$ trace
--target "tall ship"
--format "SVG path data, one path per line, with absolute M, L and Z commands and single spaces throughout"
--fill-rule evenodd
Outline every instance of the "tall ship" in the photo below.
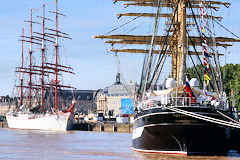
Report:
M 16 72 L 19 80 L 16 83 L 15 87 L 19 98 L 18 98 L 16 110 L 7 113 L 6 117 L 9 128 L 18 129 L 50 130 L 57 131 L 64 131 L 72 129 L 73 125 L 73 113 L 75 102 L 73 101 L 67 101 L 63 94 L 64 92 L 63 88 L 74 89 L 71 85 L 64 85 L 63 80 L 64 74 L 73 74 L 73 68 L 62 64 L 63 60 L 60 48 L 64 47 L 62 43 L 63 39 L 71 39 L 69 35 L 59 30 L 59 18 L 66 16 L 58 11 L 58 0 L 54 1 L 54 2 L 46 4 L 44 3 L 40 8 L 36 9 L 31 8 L 31 15 L 30 20 L 24 21 L 27 27 L 28 28 L 23 28 L 21 39 L 22 45 L 21 66 L 16 68 Z M 47 7 L 55 10 L 45 11 Z M 30 48 L 26 51 L 24 50 L 26 45 Z M 36 17 L 36 21 L 32 20 Z M 29 33 L 25 33 L 27 29 Z M 49 18 L 53 16 L 53 19 Z M 47 17 L 47 13 L 49 17 Z
M 118 27 L 103 35 L 95 36 L 95 38 L 104 39 L 108 39 L 105 43 L 111 44 L 112 48 L 108 51 L 114 53 L 117 60 L 118 65 L 121 71 L 121 64 L 119 61 L 119 53 L 128 53 L 143 54 L 143 64 L 139 87 L 134 97 L 135 115 L 132 139 L 132 149 L 139 152 L 190 155 L 227 155 L 229 150 L 240 151 L 239 134 L 240 136 L 240 125 L 236 108 L 230 106 L 224 88 L 219 60 L 222 55 L 222 48 L 232 46 L 232 42 L 240 42 L 240 38 L 222 25 L 220 21 L 223 17 L 216 16 L 217 12 L 223 7 L 229 7 L 231 4 L 227 2 L 202 0 L 114 0 L 114 3 L 120 2 L 124 2 L 124 6 L 128 11 L 132 7 L 137 7 L 138 13 L 117 13 L 118 18 L 127 17 L 132 18 Z M 153 22 L 151 34 L 142 35 L 149 27 L 138 27 L 141 25 L 134 25 L 128 31 L 125 27 L 141 18 L 144 23 L 150 23 L 150 18 Z M 216 25 L 220 26 L 230 33 L 232 37 L 218 37 L 214 31 Z M 125 34 L 109 34 L 119 30 L 124 27 Z M 159 85 L 160 79 L 166 77 L 163 85 Z M 194 72 L 194 74 L 190 73 L 190 67 Z

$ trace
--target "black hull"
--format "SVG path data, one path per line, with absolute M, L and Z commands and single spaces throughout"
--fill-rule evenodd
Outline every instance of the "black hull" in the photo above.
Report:
M 231 130 L 229 127 L 223 126 L 209 122 L 200 120 L 165 110 L 158 110 L 149 110 L 139 114 L 135 117 L 133 138 L 132 143 L 133 149 L 137 151 L 144 152 L 151 152 L 172 154 L 193 155 L 227 155 L 228 149 L 233 149 L 237 150 L 238 144 L 236 141 L 232 143 L 234 134 L 236 138 L 239 131 L 239 129 L 235 130 L 235 133 L 231 134 Z M 224 120 L 224 118 L 211 109 L 205 108 L 189 107 L 188 109 L 187 107 L 183 110 L 190 110 L 194 112 L 200 113 L 211 117 L 218 118 Z M 231 144 L 236 143 L 233 145 Z

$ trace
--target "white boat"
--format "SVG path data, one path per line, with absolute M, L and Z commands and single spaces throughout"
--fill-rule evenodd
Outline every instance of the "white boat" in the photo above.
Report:
M 30 23 L 29 36 L 24 35 L 24 30 L 23 28 L 22 41 L 22 65 L 16 68 L 16 72 L 19 73 L 19 85 L 15 86 L 19 97 L 18 104 L 15 111 L 7 113 L 6 117 L 9 128 L 18 129 L 48 130 L 55 131 L 64 131 L 73 129 L 74 117 L 73 109 L 74 111 L 75 102 L 67 100 L 64 90 L 62 88 L 74 88 L 69 85 L 64 85 L 62 81 L 63 77 L 61 77 L 63 72 L 73 74 L 73 69 L 67 65 L 60 64 L 59 49 L 61 43 L 60 39 L 71 39 L 67 33 L 59 31 L 59 27 L 58 16 L 62 15 L 58 10 L 58 0 L 56 0 L 56 3 L 50 5 L 56 5 L 56 12 L 52 12 L 54 17 L 56 20 L 54 25 L 57 28 L 46 28 L 45 21 L 49 20 L 51 19 L 45 17 L 45 2 L 42 7 L 43 11 L 43 16 L 36 16 L 42 20 L 41 31 L 37 31 L 33 32 L 33 27 L 36 23 L 41 24 L 38 22 L 32 20 L 33 16 L 39 9 L 35 10 L 31 8 L 31 16 L 30 21 L 24 21 Z M 25 43 L 28 44 L 29 48 L 27 55 L 23 50 Z M 52 45 L 55 54 L 50 53 Z M 41 50 L 38 49 L 40 45 Z
M 73 126 L 73 112 L 67 112 L 65 113 L 61 111 L 60 112 L 51 114 L 50 113 L 42 114 L 22 113 L 23 112 L 10 113 L 6 115 L 6 118 L 8 123 L 8 127 L 14 129 L 20 129 L 39 130 L 59 131 L 62 131 L 71 130 Z

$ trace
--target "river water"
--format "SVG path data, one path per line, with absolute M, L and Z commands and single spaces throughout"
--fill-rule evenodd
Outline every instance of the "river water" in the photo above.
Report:
M 194 160 L 231 160 L 240 159 L 240 156 L 234 155 L 227 157 L 189 157 L 169 155 L 151 154 L 147 154 L 137 153 L 131 150 L 131 134 L 99 132 L 85 132 L 79 131 L 57 132 L 22 130 L 0 129 L 0 159 L 38 160 L 100 160 L 134 160 L 138 159 L 151 160 L 187 160 L 185 159 Z

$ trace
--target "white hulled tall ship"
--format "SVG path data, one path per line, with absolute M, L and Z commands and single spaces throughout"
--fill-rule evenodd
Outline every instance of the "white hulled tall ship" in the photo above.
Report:
M 114 52 L 117 59 L 119 53 L 131 53 L 144 54 L 142 74 L 139 87 L 135 101 L 135 116 L 132 140 L 132 146 L 133 150 L 141 152 L 192 155 L 226 155 L 230 149 L 240 151 L 239 134 L 240 136 L 240 124 L 234 108 L 229 107 L 228 103 L 228 99 L 225 93 L 221 73 L 219 60 L 221 55 L 217 50 L 221 47 L 226 47 L 231 46 L 230 42 L 240 42 L 240 38 L 231 32 L 231 34 L 238 38 L 217 37 L 214 31 L 216 25 L 223 27 L 220 23 L 221 17 L 214 16 L 221 6 L 229 7 L 230 3 L 217 1 L 199 0 L 114 0 L 114 3 L 124 1 L 125 8 L 133 6 L 138 6 L 138 11 L 146 11 L 136 13 L 123 13 L 117 14 L 118 18 L 125 17 L 134 17 L 134 18 L 104 35 L 96 36 L 94 38 L 111 39 L 104 43 L 109 43 L 114 47 L 110 51 Z M 152 18 L 154 23 L 153 28 L 152 35 L 142 35 L 144 31 L 140 31 L 141 35 L 119 34 L 110 35 L 110 33 L 128 25 L 138 19 L 147 17 Z M 164 72 L 169 72 L 164 86 L 159 90 L 159 79 L 165 77 Z M 188 67 L 190 63 L 198 79 L 190 77 Z M 147 7 L 156 8 L 156 12 L 146 13 Z M 138 24 L 126 33 L 137 32 Z M 168 63 L 172 67 L 165 67 Z M 143 23 L 150 22 L 145 19 Z M 136 46 L 139 48 L 131 48 Z M 187 81 L 191 78 L 190 82 Z
M 60 31 L 59 28 L 59 20 L 60 16 L 66 16 L 58 11 L 58 0 L 53 2 L 48 4 L 44 3 L 39 9 L 31 9 L 31 19 L 24 22 L 29 23 L 29 35 L 24 33 L 25 29 L 24 28 L 21 36 L 22 46 L 22 56 L 21 66 L 16 68 L 16 72 L 19 76 L 19 83 L 15 86 L 19 97 L 16 110 L 12 112 L 7 113 L 6 117 L 9 128 L 18 129 L 50 130 L 57 131 L 64 131 L 72 129 L 73 125 L 73 113 L 75 102 L 70 101 L 66 102 L 63 93 L 62 88 L 67 88 L 74 89 L 69 85 L 64 85 L 62 81 L 63 74 L 66 73 L 74 74 L 71 67 L 67 66 L 61 64 L 62 60 L 60 56 L 59 48 L 61 43 L 60 39 L 71 39 L 68 34 Z M 41 22 L 33 21 L 33 13 L 38 13 L 42 10 L 42 16 L 36 16 Z M 53 7 L 56 11 L 45 12 L 46 7 Z M 55 21 L 45 16 L 47 13 L 52 14 L 55 20 Z M 28 45 L 29 49 L 25 55 L 24 45 Z M 53 28 L 48 28 L 46 24 L 54 26 Z M 36 29 L 36 31 L 32 30 Z

